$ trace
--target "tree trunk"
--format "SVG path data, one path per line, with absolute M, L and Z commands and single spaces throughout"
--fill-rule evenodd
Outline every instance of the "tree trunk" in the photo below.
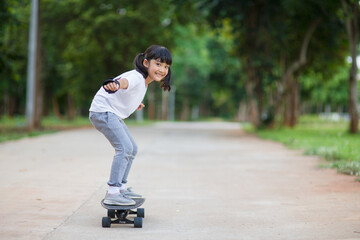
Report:
M 5 93 L 3 99 L 4 97 L 4 109 L 5 115 L 6 115 L 12 118 L 13 117 L 15 116 L 16 102 L 16 98 L 13 96 L 9 94 Z
M 345 20 L 346 28 L 349 40 L 349 44 L 352 61 L 351 67 L 349 75 L 349 106 L 350 124 L 349 129 L 350 133 L 354 134 L 358 132 L 358 125 L 359 119 L 357 105 L 358 107 L 358 101 L 357 78 L 357 65 L 356 61 L 357 55 L 357 46 L 359 38 L 358 37 L 358 16 L 359 8 L 358 1 L 353 1 L 349 3 L 349 2 L 345 0 L 341 0 L 342 7 L 345 14 Z
M 248 112 L 247 105 L 245 101 L 241 101 L 239 104 L 238 110 L 237 113 L 236 118 L 235 120 L 237 121 L 244 122 L 248 121 L 248 117 L 247 112 Z
M 168 95 L 169 95 L 167 91 L 163 91 L 162 94 L 162 117 L 161 119 L 166 121 L 167 119 L 168 121 Z
M 59 107 L 58 101 L 56 97 L 54 95 L 52 98 L 53 111 L 55 115 L 58 119 L 62 119 L 62 118 Z
M 245 23 L 247 27 L 246 39 L 245 42 L 247 49 L 245 54 L 249 56 L 245 63 L 246 75 L 247 78 L 245 84 L 247 99 L 249 110 L 251 123 L 257 128 L 261 126 L 261 114 L 260 109 L 262 105 L 260 102 L 262 98 L 260 94 L 262 86 L 259 86 L 260 82 L 257 74 L 257 70 L 254 65 L 254 61 L 256 61 L 256 53 L 259 49 L 261 47 L 262 43 L 257 34 L 257 30 L 260 26 L 259 19 L 261 15 L 261 11 L 263 2 L 261 1 L 254 1 L 247 14 L 246 15 Z
M 245 84 L 248 101 L 248 105 L 250 114 L 250 120 L 253 125 L 258 128 L 259 127 L 261 123 L 259 114 L 258 110 L 258 104 L 256 99 L 254 95 L 254 93 L 256 86 L 256 78 L 255 74 L 256 70 L 255 68 L 251 66 L 251 63 L 249 63 L 247 69 L 247 79 Z
M 290 127 L 294 127 L 297 123 L 299 112 L 299 83 L 297 79 L 292 78 L 289 82 L 288 89 L 286 96 L 285 110 L 284 119 L 284 125 Z
M 148 108 L 148 119 L 151 120 L 155 120 L 155 102 L 154 89 L 151 83 L 148 87 L 148 105 L 147 110 Z
M 41 23 L 40 10 L 40 0 L 39 3 L 39 12 L 38 25 L 39 33 L 37 36 L 37 47 L 36 52 L 37 50 L 36 57 L 36 82 L 35 87 L 36 85 L 35 108 L 35 125 L 34 125 L 36 129 L 40 129 L 41 127 L 41 121 L 43 113 L 43 87 L 41 75 L 41 42 L 40 27 Z
M 259 126 L 262 124 L 263 120 L 262 116 L 263 112 L 263 103 L 264 93 L 263 88 L 264 88 L 263 84 L 263 80 L 262 77 L 256 76 L 256 82 L 255 91 L 257 103 L 257 120 L 259 124 Z
M 186 98 L 183 102 L 182 106 L 180 119 L 181 121 L 185 121 L 189 120 L 190 112 L 190 108 L 189 103 L 187 99 Z
M 300 86 L 299 79 L 297 78 L 295 78 L 292 97 L 292 103 L 293 105 L 291 117 L 290 127 L 295 127 L 298 121 L 300 110 L 299 112 L 300 106 Z
M 292 86 L 291 86 L 293 81 L 292 76 L 288 79 L 287 80 L 287 85 L 286 87 L 284 99 L 285 99 L 284 106 L 284 110 L 283 125 L 288 127 L 290 126 L 291 118 L 292 100 Z
M 307 60 L 307 53 L 309 44 L 312 36 L 316 28 L 320 22 L 320 19 L 316 19 L 309 27 L 304 37 L 303 43 L 302 44 L 299 55 L 299 58 L 294 61 L 290 65 L 283 74 L 281 80 L 278 85 L 278 93 L 276 98 L 274 102 L 275 109 L 274 112 L 275 115 L 279 113 L 283 104 L 283 100 L 285 99 L 286 95 L 289 90 L 287 87 L 289 85 L 288 83 L 290 80 L 291 82 L 294 77 L 295 72 L 297 71 L 306 64 Z M 292 90 L 289 91 L 292 92 Z
M 76 115 L 76 110 L 73 96 L 70 94 L 68 94 L 68 119 L 70 120 L 74 120 Z
M 29 131 L 36 129 L 41 127 L 42 103 L 42 94 L 40 80 L 40 45 L 41 41 L 40 32 L 40 1 L 32 1 L 31 8 L 31 16 L 30 25 L 29 42 L 28 67 L 27 98 L 26 109 L 27 123 L 27 127 Z

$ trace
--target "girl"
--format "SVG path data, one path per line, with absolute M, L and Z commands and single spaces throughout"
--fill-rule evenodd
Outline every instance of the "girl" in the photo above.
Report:
M 143 198 L 140 194 L 135 193 L 126 187 L 127 180 L 130 169 L 137 152 L 137 146 L 123 120 L 130 116 L 136 110 L 140 110 L 145 106 L 142 102 L 149 84 L 154 81 L 161 82 L 161 87 L 165 90 L 170 91 L 170 81 L 171 75 L 170 66 L 172 62 L 172 58 L 168 49 L 162 46 L 152 45 L 143 53 L 138 54 L 134 60 L 135 69 L 124 73 L 113 79 L 108 79 L 103 82 L 103 85 L 96 94 L 91 104 L 89 118 L 96 129 L 103 133 L 115 149 L 115 155 L 113 159 L 110 176 L 108 183 L 109 187 L 104 200 L 104 204 L 117 205 L 135 205 L 133 198 Z

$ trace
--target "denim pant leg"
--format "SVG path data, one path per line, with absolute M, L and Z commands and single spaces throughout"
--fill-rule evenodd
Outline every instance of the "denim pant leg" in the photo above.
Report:
M 128 174 L 129 174 L 133 161 L 136 155 L 138 150 L 137 145 L 130 133 L 126 125 L 122 119 L 121 122 L 126 133 L 128 137 L 131 142 L 133 147 L 133 151 L 132 152 L 129 156 L 128 160 L 128 164 L 123 178 L 122 181 L 122 183 L 127 183 Z
M 109 186 L 115 186 L 120 187 L 124 177 L 126 171 L 128 166 L 130 156 L 133 151 L 133 147 L 132 143 L 127 134 L 123 126 L 122 121 L 114 114 L 109 112 L 101 113 L 90 112 L 90 119 L 96 129 L 103 133 L 109 141 L 115 150 L 115 155 L 113 159 L 110 176 L 108 183 Z

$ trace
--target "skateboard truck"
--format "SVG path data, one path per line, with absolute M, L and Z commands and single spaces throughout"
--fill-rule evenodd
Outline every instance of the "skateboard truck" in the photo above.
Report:
M 102 220 L 102 227 L 107 228 L 111 227 L 111 224 L 133 224 L 135 228 L 142 228 L 142 223 L 145 216 L 145 210 L 144 208 L 137 208 L 138 206 L 142 205 L 145 200 L 146 199 L 134 199 L 136 203 L 135 205 L 131 206 L 117 206 L 104 204 L 103 201 L 101 203 L 103 207 L 107 209 L 107 217 L 103 217 Z M 136 215 L 136 217 L 132 220 L 128 218 L 127 219 L 128 215 Z M 136 211 L 135 211 L 131 209 L 135 209 L 137 207 Z

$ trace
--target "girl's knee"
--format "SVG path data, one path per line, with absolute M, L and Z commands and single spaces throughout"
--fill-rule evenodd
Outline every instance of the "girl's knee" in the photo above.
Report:
M 133 155 L 135 157 L 138 151 L 138 148 L 136 144 L 133 144 L 132 156 Z
M 120 147 L 115 147 L 115 151 L 116 155 L 124 155 L 126 156 L 132 154 L 133 149 L 132 146 L 122 146 Z
M 128 144 L 123 144 L 116 146 L 115 147 L 115 151 L 117 155 L 122 155 L 122 154 L 126 156 L 131 156 L 135 157 L 137 153 L 138 149 L 137 145 L 129 142 Z
M 124 151 L 125 149 L 125 153 L 128 157 L 129 156 L 133 155 L 134 150 L 134 146 L 132 144 L 128 144 L 126 145 Z

